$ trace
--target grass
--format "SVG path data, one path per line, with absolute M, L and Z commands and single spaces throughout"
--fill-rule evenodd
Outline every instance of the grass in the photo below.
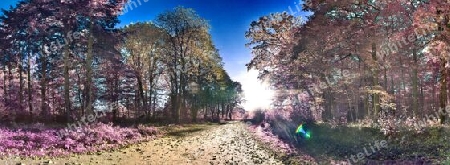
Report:
M 364 151 L 364 147 L 369 147 L 369 145 L 373 145 L 375 141 L 386 140 L 384 136 L 375 129 L 369 128 L 340 127 L 332 128 L 327 124 L 320 124 L 316 125 L 312 125 L 310 128 L 311 132 L 311 138 L 306 140 L 302 140 L 298 143 L 297 143 L 296 147 L 307 153 L 319 161 L 328 161 L 328 159 L 341 160 L 346 160 L 350 156 Z M 325 162 L 318 162 L 319 164 L 323 164 Z
M 318 164 L 329 164 L 331 160 L 338 160 L 345 161 L 352 155 L 356 155 L 361 152 L 364 152 L 364 147 L 369 148 L 374 145 L 375 141 L 379 141 L 384 140 L 388 141 L 388 148 L 384 148 L 365 158 L 365 161 L 372 160 L 380 161 L 385 160 L 414 160 L 421 159 L 430 162 L 440 164 L 450 164 L 450 143 L 447 142 L 450 140 L 450 129 L 447 127 L 434 127 L 428 128 L 422 133 L 418 134 L 414 132 L 410 131 L 401 132 L 390 138 L 385 137 L 378 129 L 365 127 L 350 127 L 340 126 L 333 128 L 329 124 L 322 123 L 310 126 L 311 138 L 306 140 L 303 139 L 296 143 L 294 139 L 288 139 L 292 143 L 301 151 L 311 156 L 316 160 Z M 292 128 L 279 128 L 277 129 L 295 130 L 296 128 L 292 126 Z M 291 124 L 280 124 L 279 125 L 287 126 Z M 273 132 L 287 132 L 278 130 Z

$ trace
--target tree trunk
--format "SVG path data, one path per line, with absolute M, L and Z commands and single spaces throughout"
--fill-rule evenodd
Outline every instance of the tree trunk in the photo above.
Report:
M 149 110 L 149 113 L 154 120 L 154 110 L 153 108 L 154 104 L 152 104 L 153 100 L 152 98 L 154 93 L 153 88 L 155 79 L 154 72 L 155 72 L 154 65 L 157 62 L 154 62 L 155 58 L 156 57 L 150 57 L 149 62 L 148 73 L 149 87 L 148 92 L 149 90 L 148 102 L 150 107 L 148 108 L 151 108 L 147 110 Z
M 233 117 L 233 112 L 234 106 L 235 105 L 231 106 L 230 105 L 228 113 L 229 117 L 229 120 L 233 120 L 232 115 Z
M 154 94 L 153 87 L 153 80 L 154 79 L 150 78 L 149 93 L 149 101 L 148 99 L 150 107 L 148 108 L 150 108 L 149 111 L 150 111 L 149 113 L 151 118 L 154 119 L 155 112 L 154 109 L 155 104 L 153 104 L 153 103 L 156 98 L 152 98 L 157 96 Z
M 195 122 L 193 123 L 197 122 L 198 109 L 199 108 L 194 106 L 192 107 L 191 108 L 191 114 L 192 122 Z
M 385 65 L 384 68 L 384 86 L 386 91 L 389 91 L 389 87 L 388 83 L 387 72 L 388 69 Z
M 6 64 L 3 68 L 3 92 L 4 100 L 3 100 L 6 105 L 7 102 L 7 98 L 8 94 L 6 80 L 7 82 L 7 68 Z
M 373 73 L 373 77 L 372 75 L 373 80 L 373 84 L 372 85 L 375 91 L 382 90 L 378 88 L 379 84 L 378 83 L 378 75 L 379 75 L 376 53 L 376 43 L 372 43 L 372 58 L 374 62 Z M 380 109 L 380 102 L 379 95 L 375 93 L 376 94 L 373 94 L 373 115 L 374 119 L 377 119 Z
M 88 47 L 88 51 L 86 57 L 86 65 L 85 63 L 86 71 L 86 92 L 87 96 L 86 101 L 86 114 L 94 114 L 93 107 L 93 100 L 94 102 L 93 93 L 93 71 L 92 67 L 93 57 L 93 46 L 94 42 L 93 33 L 94 24 L 91 17 L 89 29 Z
M 400 93 L 401 89 L 400 91 L 401 88 L 403 91 L 406 91 L 406 86 L 404 81 L 405 81 L 403 65 L 403 61 L 400 55 L 399 60 L 400 66 L 401 84 L 399 90 Z
M 32 99 L 32 95 L 33 89 L 32 91 L 31 76 L 31 54 L 32 53 L 28 54 L 28 58 L 27 73 L 27 77 L 28 99 L 28 104 L 29 110 L 30 118 L 33 122 L 33 114 Z
M 71 113 L 70 94 L 70 82 L 69 71 L 70 59 L 69 48 L 70 44 L 68 43 L 67 42 L 64 46 L 64 98 L 65 104 L 64 102 L 66 117 L 67 122 L 71 121 L 72 115 L 71 117 Z M 67 34 L 66 32 L 65 34 Z
M 139 75 L 141 74 L 137 75 L 138 87 L 139 101 L 139 105 L 143 104 L 142 105 L 142 107 L 140 106 L 138 107 L 143 108 L 139 110 L 144 110 L 147 115 L 147 110 L 146 112 L 147 106 L 147 102 L 144 96 L 144 91 L 142 79 L 141 75 Z
M 184 94 L 179 94 L 182 96 L 180 100 L 181 101 L 180 104 L 180 118 L 181 122 L 184 122 L 182 123 L 189 121 L 189 117 L 187 109 L 186 98 Z
M 155 91 L 153 100 L 152 111 L 152 116 L 153 120 L 156 119 L 156 106 L 157 96 L 157 92 Z
M 447 61 L 445 57 L 441 57 L 441 63 L 440 72 L 441 76 L 440 83 L 440 112 L 441 110 L 440 116 L 441 124 L 445 124 L 446 116 L 446 106 L 448 97 L 447 94 L 447 85 L 448 72 L 446 67 Z M 444 31 L 444 27 L 439 23 L 438 24 L 438 31 Z M 445 16 L 443 22 L 447 23 L 449 21 L 447 16 Z M 441 11 L 439 10 L 438 9 L 437 13 L 440 17 L 441 14 Z M 447 54 L 446 54 L 447 56 L 449 55 Z
M 113 122 L 117 122 L 118 120 L 119 103 L 119 94 L 120 88 L 119 90 L 120 86 L 120 77 L 116 75 L 116 76 L 114 80 L 115 82 L 113 84 L 113 102 L 114 102 L 116 106 L 114 106 L 113 111 Z
M 8 89 L 11 90 L 11 88 L 13 80 L 12 70 L 12 66 L 11 62 L 8 62 Z M 11 92 L 8 92 L 8 100 L 11 100 L 12 98 Z
M 437 89 L 437 85 L 432 85 L 432 103 L 433 111 L 436 111 L 437 107 L 440 107 L 439 102 L 437 96 L 438 94 Z M 436 80 L 438 79 L 436 75 L 433 75 L 433 84 L 437 84 L 440 83 Z
M 412 102 L 413 116 L 418 116 L 418 81 L 418 67 L 417 69 L 418 63 L 417 54 L 416 49 L 413 49 L 413 57 L 414 63 L 412 76 L 412 95 L 413 93 Z
M 180 114 L 179 107 L 179 94 L 178 94 L 174 92 L 172 92 L 171 97 L 171 108 L 172 118 L 175 123 L 179 123 L 179 112 Z
M 47 66 L 47 58 L 46 53 L 43 52 L 42 54 L 41 61 L 42 65 L 41 76 L 42 74 L 41 83 L 41 110 L 42 112 L 46 112 L 47 111 L 46 107 L 46 87 L 47 83 L 46 79 L 47 75 L 46 76 Z M 43 114 L 48 114 L 46 113 L 45 113 Z
M 206 108 L 202 108 L 204 109 L 203 119 L 206 120 L 208 118 L 208 114 L 209 104 L 208 102 L 205 107 Z
M 396 85 L 394 83 L 394 77 L 395 76 L 391 75 L 391 88 L 392 86 L 391 92 L 394 97 L 395 105 L 396 103 L 396 107 L 397 108 L 393 109 L 393 116 L 395 117 L 398 110 L 400 109 L 398 105 L 399 105 L 397 97 L 396 89 L 397 89 Z
M 447 94 L 447 82 L 448 72 L 445 66 L 446 66 L 447 61 L 443 58 L 441 60 L 440 75 L 441 73 L 440 84 L 440 112 L 441 110 L 440 116 L 441 124 L 444 124 L 446 119 L 446 112 Z
M 19 53 L 18 55 L 19 55 L 18 67 L 19 75 L 19 105 L 21 109 L 23 105 L 23 87 L 24 83 L 23 74 L 23 58 L 22 54 Z
M 8 62 L 8 89 L 10 89 L 11 90 L 13 82 L 12 66 L 11 62 Z M 10 112 L 12 112 L 12 121 L 16 121 L 17 109 L 14 109 Z M 12 100 L 12 92 L 8 92 L 8 100 Z
M 226 103 L 222 102 L 221 107 L 222 118 L 225 118 L 225 104 Z
M 81 115 L 83 116 L 85 115 L 85 111 L 84 107 L 85 109 L 84 94 L 84 90 L 83 90 L 80 88 L 77 89 L 78 97 L 79 101 L 81 110 Z M 80 86 L 81 86 L 83 82 L 82 81 L 82 77 L 80 76 L 82 71 L 81 67 L 80 69 L 77 69 L 78 74 L 77 75 L 78 80 L 77 85 Z

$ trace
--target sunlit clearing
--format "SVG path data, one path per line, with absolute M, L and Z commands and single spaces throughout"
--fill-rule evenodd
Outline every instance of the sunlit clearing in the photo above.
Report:
M 263 83 L 257 79 L 259 73 L 255 70 L 251 70 L 248 72 L 243 73 L 239 77 L 239 81 L 241 82 L 243 91 L 244 91 L 245 103 L 243 103 L 243 107 L 248 111 L 251 111 L 259 109 L 266 109 L 270 108 L 272 102 L 273 92 L 274 91 L 269 90 L 269 86 L 267 83 Z

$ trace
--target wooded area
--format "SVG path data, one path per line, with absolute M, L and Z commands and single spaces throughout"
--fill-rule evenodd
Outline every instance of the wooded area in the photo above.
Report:
M 123 9 L 126 0 L 111 1 L 89 0 L 69 1 L 25 0 L 7 10 L 3 10 L 4 15 L 0 17 L 0 46 L 1 62 L 0 85 L 1 93 L 0 112 L 3 122 L 54 122 L 61 123 L 70 122 L 98 111 L 107 111 L 107 116 L 99 120 L 106 122 L 149 122 L 178 123 L 195 122 L 200 119 L 217 121 L 221 118 L 231 118 L 234 109 L 241 101 L 241 84 L 233 81 L 224 69 L 222 59 L 209 34 L 209 23 L 191 9 L 180 7 L 161 13 L 153 22 L 140 22 L 120 28 L 115 27 L 118 23 L 118 16 Z
M 338 1 L 326 0 L 324 1 L 304 1 L 303 10 L 314 13 L 305 21 L 285 13 L 277 13 L 262 17 L 252 23 L 246 35 L 250 40 L 249 46 L 253 49 L 254 57 L 247 67 L 259 70 L 261 79 L 266 79 L 279 94 L 275 104 L 278 109 L 274 113 L 295 114 L 295 120 L 308 120 L 343 123 L 368 121 L 394 132 L 398 121 L 410 120 L 414 123 L 422 119 L 431 120 L 435 123 L 446 123 L 449 99 L 448 90 L 449 86 L 450 34 L 450 3 L 444 0 L 374 1 L 362 1 L 344 0 Z M 430 114 L 436 119 L 430 119 Z
M 211 2 L 195 1 L 155 1 L 144 4 L 139 1 L 140 8 L 123 16 L 135 2 L 124 0 L 18 0 L 18 4 L 2 11 L 0 18 L 0 164 L 8 161 L 31 164 L 48 158 L 66 164 L 102 164 L 235 164 L 450 164 L 449 122 L 450 108 L 450 0 L 301 0 L 294 2 L 295 14 L 285 1 L 256 4 L 256 0 L 240 2 L 224 0 Z M 189 4 L 197 8 L 202 17 L 192 8 L 179 6 L 163 12 L 148 12 L 148 8 L 165 9 L 179 4 Z M 249 101 L 259 100 L 253 105 L 256 109 L 247 108 Z M 284 6 L 292 12 L 275 12 Z M 130 22 L 143 19 L 148 21 L 120 24 L 120 21 Z M 259 73 L 258 79 L 250 76 L 255 72 Z M 230 78 L 241 78 L 242 84 Z M 153 20 L 148 20 L 148 16 L 155 16 Z M 244 117 L 236 119 L 237 113 Z

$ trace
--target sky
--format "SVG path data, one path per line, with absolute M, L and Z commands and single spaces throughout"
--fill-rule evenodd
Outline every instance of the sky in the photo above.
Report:
M 245 64 L 249 62 L 251 58 L 251 50 L 244 45 L 248 42 L 245 37 L 245 33 L 249 28 L 252 21 L 256 20 L 260 17 L 276 12 L 290 11 L 289 8 L 290 6 L 293 12 L 298 12 L 295 5 L 299 5 L 299 1 L 289 0 L 216 0 L 212 1 L 196 0 L 147 0 L 147 2 L 140 0 L 140 6 L 138 0 L 133 0 L 137 5 L 129 5 L 127 13 L 119 17 L 121 21 L 120 26 L 126 25 L 133 22 L 155 20 L 158 15 L 163 12 L 174 8 L 178 6 L 182 6 L 193 9 L 202 17 L 209 21 L 211 28 L 211 32 L 214 42 L 225 62 L 225 68 L 233 79 L 237 79 L 242 72 L 246 70 Z
M 245 33 L 249 28 L 251 22 L 257 20 L 262 16 L 269 15 L 270 13 L 286 11 L 296 16 L 304 16 L 308 13 L 300 12 L 296 8 L 301 8 L 299 0 L 215 0 L 211 1 L 199 0 L 129 0 L 126 12 L 118 18 L 122 22 L 116 27 L 122 27 L 128 24 L 132 23 L 155 20 L 158 15 L 165 11 L 171 10 L 177 6 L 181 6 L 194 9 L 198 15 L 207 20 L 211 26 L 211 33 L 215 44 L 219 51 L 225 64 L 225 69 L 234 81 L 242 82 L 244 91 L 259 91 L 260 95 L 251 98 L 255 99 L 255 103 L 248 103 L 248 105 L 253 104 L 260 104 L 270 98 L 270 92 L 264 91 L 266 87 L 262 84 L 258 84 L 257 77 L 257 72 L 247 72 L 246 64 L 250 61 L 252 57 L 250 49 L 244 46 L 248 41 L 245 37 Z M 15 5 L 18 0 L 0 0 L 0 8 L 9 8 L 9 5 Z M 246 92 L 247 96 L 254 95 Z M 247 101 L 251 100 L 248 96 Z

